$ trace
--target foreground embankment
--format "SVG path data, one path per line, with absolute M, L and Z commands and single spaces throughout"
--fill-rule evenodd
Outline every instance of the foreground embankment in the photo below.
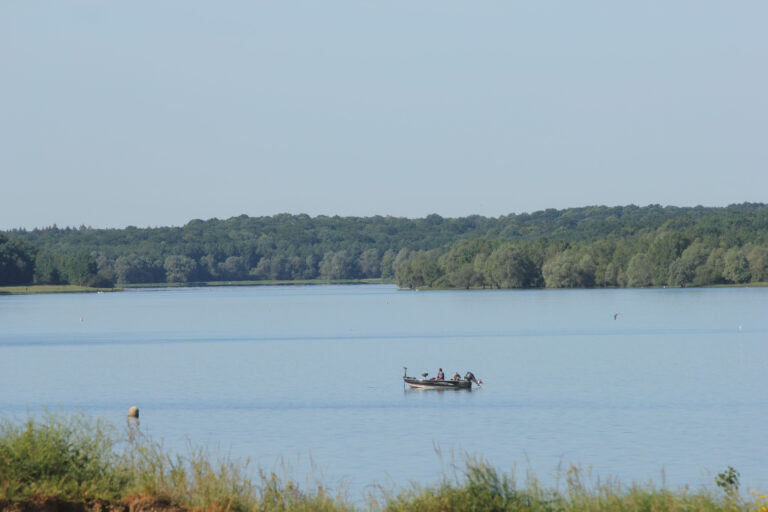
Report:
M 444 512 L 457 511 L 731 511 L 768 512 L 768 497 L 754 490 L 739 491 L 738 471 L 730 468 L 718 475 L 711 488 L 670 490 L 652 485 L 625 485 L 612 480 L 594 480 L 577 466 L 563 472 L 562 483 L 553 488 L 542 487 L 530 474 L 520 486 L 514 475 L 499 471 L 478 458 L 466 457 L 462 468 L 431 485 L 396 490 L 374 485 L 365 503 L 350 499 L 343 489 L 332 489 L 319 482 L 302 488 L 296 481 L 268 472 L 249 468 L 248 464 L 217 456 L 204 449 L 192 449 L 185 455 L 168 454 L 159 443 L 150 440 L 130 419 L 123 433 L 107 422 L 79 415 L 65 416 L 51 414 L 40 420 L 30 419 L 22 423 L 0 421 L 0 510 L 57 512 L 221 511 L 350 511 L 359 510 Z

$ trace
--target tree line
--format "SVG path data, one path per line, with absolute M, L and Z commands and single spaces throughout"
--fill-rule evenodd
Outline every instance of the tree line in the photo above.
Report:
M 768 245 L 768 208 L 762 203 L 746 203 L 722 208 L 688 208 L 652 206 L 590 207 L 543 211 L 490 218 L 479 216 L 445 218 L 434 214 L 417 220 L 395 217 L 336 217 L 281 214 L 268 217 L 239 216 L 228 219 L 193 220 L 181 227 L 102 229 L 51 226 L 32 230 L 14 230 L 0 233 L 0 284 L 63 283 L 104 286 L 115 284 L 216 281 L 393 278 L 403 287 L 496 287 L 503 288 L 673 285 L 680 286 L 765 281 L 765 249 Z
M 91 255 L 86 253 L 64 254 L 57 254 L 42 252 L 36 248 L 16 238 L 9 237 L 0 232 L 0 285 L 47 284 L 72 284 L 93 287 L 114 287 L 114 281 L 110 276 L 100 273 L 96 259 Z
M 768 283 L 768 246 L 751 244 L 731 247 L 712 245 L 678 232 L 661 232 L 657 235 L 635 240 L 601 240 L 589 243 L 572 243 L 542 239 L 533 243 L 480 239 L 458 242 L 442 255 L 439 251 L 421 251 L 396 269 L 396 282 L 400 287 L 417 288 L 431 287 L 436 288 L 573 288 L 674 286 L 678 287 L 729 284 Z

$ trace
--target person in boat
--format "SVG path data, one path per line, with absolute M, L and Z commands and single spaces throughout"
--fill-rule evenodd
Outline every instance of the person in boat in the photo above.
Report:
M 440 367 L 434 380 L 445 380 L 444 372 L 443 371 Z
M 461 377 L 459 373 L 457 372 L 455 372 L 452 378 L 453 381 L 457 381 L 461 380 Z

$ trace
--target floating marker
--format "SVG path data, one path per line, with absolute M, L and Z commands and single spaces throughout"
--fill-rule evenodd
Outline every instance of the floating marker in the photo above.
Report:
M 139 417 L 139 410 L 137 406 L 132 406 L 129 408 L 128 417 L 130 418 L 134 418 L 138 419 Z

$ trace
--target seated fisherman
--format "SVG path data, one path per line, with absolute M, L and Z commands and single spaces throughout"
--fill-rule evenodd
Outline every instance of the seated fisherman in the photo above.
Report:
M 443 371 L 440 367 L 435 378 L 435 380 L 445 380 L 444 372 Z

